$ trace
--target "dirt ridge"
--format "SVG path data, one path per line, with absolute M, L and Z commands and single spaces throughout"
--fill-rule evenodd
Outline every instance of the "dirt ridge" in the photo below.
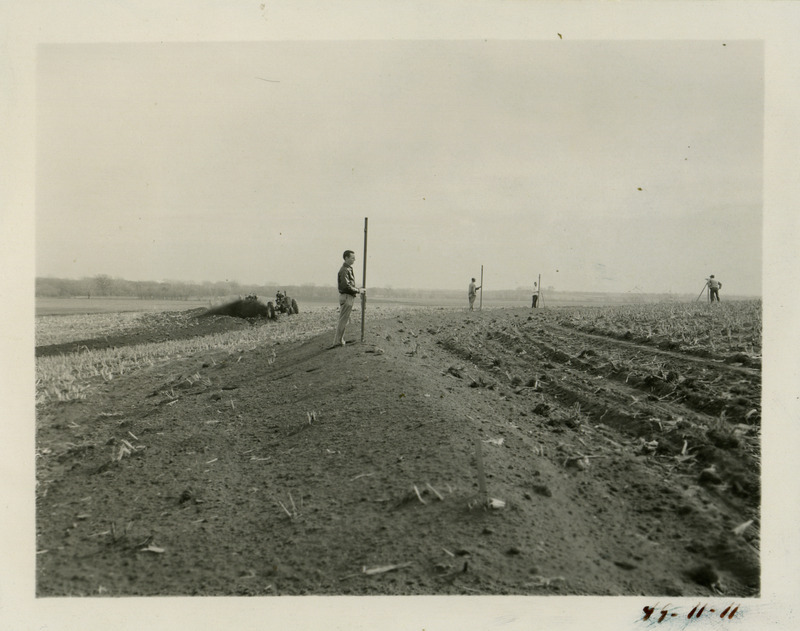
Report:
M 427 310 L 371 321 L 366 342 L 329 350 L 329 334 L 234 354 L 204 352 L 94 386 L 91 395 L 83 401 L 46 404 L 38 413 L 37 588 L 38 595 L 535 594 L 757 595 L 759 588 L 758 521 L 758 414 L 746 417 L 745 408 L 758 410 L 758 377 L 712 362 L 686 361 L 663 367 L 681 376 L 672 396 L 648 387 L 642 357 L 609 356 L 606 346 L 550 327 L 525 310 L 473 313 Z M 726 393 L 738 378 L 746 382 L 740 402 L 719 396 L 714 404 L 700 404 L 715 378 Z M 627 361 L 643 374 L 634 384 L 618 377 Z M 485 473 L 486 497 L 479 490 L 479 462 Z M 751 518 L 754 524 L 740 535 L 732 530 Z

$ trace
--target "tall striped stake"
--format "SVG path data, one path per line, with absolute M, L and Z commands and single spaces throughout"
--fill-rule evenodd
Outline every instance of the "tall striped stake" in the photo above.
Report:
M 482 300 L 483 280 L 483 265 L 481 265 L 481 277 L 480 288 L 481 286 L 480 292 L 479 311 L 482 310 Z
M 368 218 L 365 217 L 364 224 L 364 239 L 363 260 L 362 283 L 362 289 L 366 288 L 367 253 L 368 231 Z M 363 344 L 365 337 L 365 321 L 366 299 L 366 293 L 362 293 L 361 297 L 362 301 L 361 324 L 361 341 Z

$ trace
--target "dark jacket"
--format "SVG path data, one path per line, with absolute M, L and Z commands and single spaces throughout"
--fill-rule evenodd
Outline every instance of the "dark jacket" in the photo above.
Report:
M 343 264 L 338 273 L 338 290 L 340 294 L 358 295 L 359 292 L 355 283 L 354 273 L 352 267 L 345 264 Z

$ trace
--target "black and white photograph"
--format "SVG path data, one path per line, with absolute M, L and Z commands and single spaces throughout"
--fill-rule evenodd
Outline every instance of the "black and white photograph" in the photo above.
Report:
M 85 2 L 60 10 L 73 27 L 55 27 L 43 9 L 28 15 L 28 46 L 6 34 L 8 112 L 19 151 L 9 174 L 28 169 L 22 192 L 8 194 L 8 294 L 30 296 L 14 313 L 3 370 L 13 420 L 7 463 L 9 567 L 1 591 L 24 597 L 1 605 L 24 628 L 269 628 L 415 629 L 642 628 L 665 624 L 793 628 L 783 599 L 796 587 L 798 498 L 793 460 L 797 414 L 792 247 L 796 234 L 797 82 L 783 35 L 799 11 L 751 1 L 737 18 L 705 3 L 586 3 L 586 15 L 562 5 L 485 3 L 462 13 L 452 3 L 397 3 L 395 13 L 361 4 L 198 8 L 202 15 L 120 1 L 93 16 Z

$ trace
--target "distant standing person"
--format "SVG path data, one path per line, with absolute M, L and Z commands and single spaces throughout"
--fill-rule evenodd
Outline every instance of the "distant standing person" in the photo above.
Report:
M 469 310 L 472 311 L 474 310 L 474 303 L 476 298 L 477 292 L 481 287 L 476 285 L 476 279 L 472 278 L 468 288 Z
M 358 288 L 355 283 L 355 279 L 352 266 L 356 259 L 354 252 L 351 250 L 346 250 L 343 254 L 344 263 L 339 270 L 337 279 L 338 283 L 339 299 L 340 311 L 338 324 L 334 340 L 334 346 L 345 346 L 344 334 L 348 323 L 354 302 L 355 296 L 366 293 L 365 288 Z
M 719 295 L 719 291 L 723 285 L 720 281 L 716 280 L 713 274 L 708 278 L 707 284 L 709 291 L 709 298 L 710 302 L 716 301 L 719 302 L 720 300 Z

